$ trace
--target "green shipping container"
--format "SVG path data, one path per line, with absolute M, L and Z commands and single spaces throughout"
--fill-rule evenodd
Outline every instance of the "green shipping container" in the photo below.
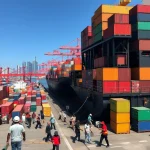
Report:
M 150 109 L 149 108 L 141 107 L 132 107 L 131 114 L 131 118 L 132 118 L 139 121 L 148 121 L 149 120 L 150 122 Z
M 95 35 L 102 31 L 102 24 L 101 23 L 97 25 L 93 30 L 93 34 Z
M 136 24 L 132 25 L 132 31 L 141 30 L 150 30 L 150 22 L 139 22 Z
M 37 110 L 36 105 L 31 105 L 30 108 L 31 113 L 32 112 L 36 112 L 36 108 Z
M 94 35 L 93 40 L 94 44 L 95 43 L 99 41 L 102 40 L 102 32 L 100 32 L 96 35 Z

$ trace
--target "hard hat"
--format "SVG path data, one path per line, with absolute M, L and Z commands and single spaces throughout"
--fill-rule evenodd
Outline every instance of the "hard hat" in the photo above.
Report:
M 19 122 L 20 120 L 21 119 L 17 116 L 15 116 L 13 120 L 15 122 Z
M 92 116 L 92 114 L 89 115 Z

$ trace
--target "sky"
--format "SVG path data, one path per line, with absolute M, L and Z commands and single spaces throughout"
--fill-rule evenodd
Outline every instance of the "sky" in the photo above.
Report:
M 0 0 L 0 61 L 0 66 L 5 67 L 16 67 L 17 65 L 21 65 L 23 61 L 33 61 L 36 55 L 38 63 L 47 62 L 48 60 L 52 60 L 53 56 L 45 56 L 44 53 L 53 51 L 63 45 L 67 45 L 71 41 L 77 38 L 80 38 L 80 33 L 86 26 L 91 25 L 91 18 L 94 14 L 94 11 L 102 4 L 117 4 L 119 0 Z M 141 3 L 141 0 L 132 0 L 131 5 Z M 75 46 L 75 42 L 74 45 L 69 46 Z

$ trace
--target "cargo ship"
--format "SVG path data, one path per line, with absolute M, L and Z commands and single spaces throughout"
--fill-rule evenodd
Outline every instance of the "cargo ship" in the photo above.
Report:
M 92 19 L 92 25 L 85 28 L 81 33 L 82 61 L 82 69 L 76 69 L 75 71 L 76 64 L 72 65 L 70 76 L 66 77 L 68 78 L 70 77 L 72 81 L 71 86 L 74 90 L 80 99 L 82 103 L 89 113 L 92 113 L 94 118 L 98 118 L 102 120 L 109 120 L 109 116 L 110 112 L 109 102 L 110 98 L 124 98 L 130 100 L 131 107 L 137 107 L 141 106 L 150 107 L 150 45 L 150 5 L 137 5 L 132 7 L 127 6 L 126 7 L 123 0 L 118 6 L 110 5 L 102 5 L 96 10 Z M 66 86 L 61 86 L 64 88 Z

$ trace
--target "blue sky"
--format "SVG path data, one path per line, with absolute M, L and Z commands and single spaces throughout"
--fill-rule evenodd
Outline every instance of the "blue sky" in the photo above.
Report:
M 45 62 L 53 58 L 52 57 L 44 56 L 44 53 L 56 49 L 60 46 L 66 44 L 80 36 L 80 32 L 88 25 L 91 25 L 91 17 L 93 16 L 94 12 L 99 6 L 99 5 L 103 3 L 108 4 L 117 4 L 118 0 L 58 0 L 1 0 L 0 3 L 0 52 L 1 50 L 0 57 L 0 66 L 7 66 L 14 67 L 18 64 L 20 64 L 24 61 L 32 61 L 36 55 L 38 62 Z M 132 4 L 136 4 L 141 2 L 141 0 L 132 0 Z

